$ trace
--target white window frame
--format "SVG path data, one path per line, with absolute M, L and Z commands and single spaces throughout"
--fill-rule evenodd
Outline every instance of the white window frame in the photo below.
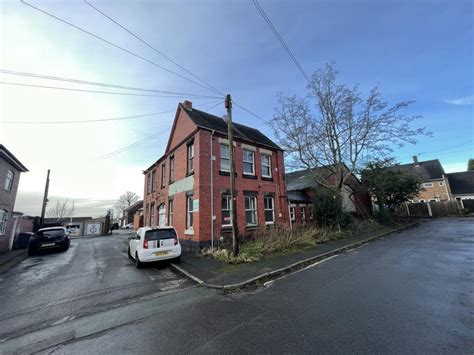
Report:
M 169 181 L 170 183 L 174 182 L 174 156 L 171 156 L 169 159 L 170 166 L 169 170 L 170 168 L 169 174 L 170 172 Z
M 5 180 L 4 189 L 7 191 L 11 191 L 13 187 L 14 177 L 15 175 L 13 171 L 11 170 L 7 170 L 7 175 Z
M 290 206 L 290 211 L 289 209 L 290 216 L 290 220 L 294 222 L 296 219 L 296 214 L 295 212 L 296 210 L 294 206 Z
M 268 178 L 272 178 L 272 161 L 271 163 L 272 156 L 269 154 L 262 153 L 261 156 L 261 163 L 262 173 L 262 177 Z M 268 167 L 269 175 L 264 174 L 264 168 Z M 266 164 L 264 164 L 264 157 L 267 157 L 268 159 L 268 165 Z
M 258 224 L 257 202 L 257 197 L 255 196 L 245 196 L 244 206 L 245 208 L 245 218 L 246 226 L 257 226 Z M 255 223 L 248 223 L 247 220 L 247 212 L 252 212 L 254 215 L 255 219 Z M 249 202 L 249 208 L 247 208 L 247 199 Z M 253 205 L 253 209 L 252 206 L 252 201 L 254 202 Z
M 255 176 L 255 152 L 251 150 L 245 149 L 242 150 L 243 154 L 242 153 L 243 161 L 243 173 L 244 175 Z M 252 168 L 252 172 L 250 173 L 245 171 L 245 164 L 251 164 Z M 245 157 L 246 153 L 251 153 L 252 155 L 252 160 L 246 160 Z
M 173 226 L 174 218 L 174 199 L 173 201 L 172 199 L 168 201 L 168 224 L 171 226 Z
M 192 173 L 194 170 L 194 143 L 190 144 L 189 144 L 187 148 L 187 171 L 188 173 Z
M 433 183 L 431 182 L 425 182 L 427 183 L 423 183 L 423 187 L 425 188 L 429 188 L 433 187 Z
M 270 196 L 265 196 L 264 199 L 264 210 L 265 224 L 267 225 L 271 225 L 275 223 L 275 208 L 274 197 Z M 272 221 L 267 221 L 266 218 L 267 214 L 265 213 L 269 211 L 273 212 L 272 213 Z M 267 201 L 271 201 L 271 208 L 267 208 Z
M 6 210 L 2 209 L 0 209 L 0 235 L 5 235 L 6 230 L 7 226 L 8 213 Z
M 314 218 L 314 206 L 310 205 L 308 208 L 309 214 L 309 219 L 312 221 Z
M 166 186 L 166 165 L 164 162 L 161 167 L 161 186 L 162 188 Z
M 221 223 L 222 227 L 227 227 L 232 226 L 232 200 L 230 195 L 226 194 L 222 194 L 221 197 Z M 223 211 L 229 212 L 229 215 L 230 219 L 229 223 L 224 223 L 223 218 Z M 227 207 L 226 209 L 222 209 L 222 201 L 225 197 L 226 201 Z
M 300 206 L 300 210 L 301 218 L 302 221 L 306 221 L 306 206 Z
M 193 211 L 194 213 L 193 206 L 193 195 L 190 195 L 186 197 L 186 229 L 189 230 L 193 230 L 194 220 Z
M 226 172 L 230 172 L 230 148 L 228 144 L 220 143 L 220 171 Z M 223 161 L 227 161 L 228 162 L 228 166 L 227 168 L 223 167 Z M 223 148 L 227 148 L 227 156 L 224 156 L 223 152 Z

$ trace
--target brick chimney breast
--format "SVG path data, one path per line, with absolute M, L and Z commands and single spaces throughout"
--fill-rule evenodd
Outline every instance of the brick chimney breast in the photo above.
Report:
M 183 103 L 184 107 L 190 110 L 192 110 L 192 102 L 187 100 L 186 99 Z

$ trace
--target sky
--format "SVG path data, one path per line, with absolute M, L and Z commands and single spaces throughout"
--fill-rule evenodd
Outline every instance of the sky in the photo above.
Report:
M 156 64 L 152 64 L 120 50 L 37 11 L 19 1 L 0 0 L 0 69 L 189 94 L 177 97 L 137 96 L 58 90 L 5 84 L 6 82 L 112 92 L 139 93 L 120 89 L 69 83 L 0 73 L 0 140 L 30 171 L 22 174 L 15 209 L 30 215 L 39 215 L 47 168 L 51 169 L 50 204 L 67 199 L 75 201 L 75 216 L 96 216 L 105 214 L 122 193 L 129 190 L 143 196 L 143 171 L 163 154 L 174 116 L 172 112 L 130 119 L 91 123 L 59 124 L 17 124 L 22 121 L 32 122 L 89 120 L 142 115 L 175 110 L 179 102 L 190 98 L 194 106 L 220 116 L 225 114 L 224 104 L 212 97 L 215 93 L 156 67 L 163 66 L 183 76 L 190 76 L 104 17 L 80 0 L 57 1 L 33 0 L 27 2 L 100 36 Z M 422 116 L 414 127 L 427 127 L 433 137 L 419 137 L 417 144 L 395 149 L 393 155 L 402 163 L 409 163 L 412 155 L 419 154 L 419 160 L 440 159 L 447 173 L 466 169 L 468 159 L 474 156 L 474 75 L 473 62 L 474 6 L 472 1 L 401 0 L 397 1 L 366 0 L 282 1 L 259 0 L 260 4 L 306 71 L 311 73 L 332 61 L 339 72 L 339 80 L 351 86 L 358 83 L 364 94 L 378 83 L 386 100 L 392 104 L 406 99 L 415 101 L 405 113 Z M 273 117 L 279 92 L 306 95 L 305 81 L 250 0 L 228 1 L 207 0 L 185 1 L 112 1 L 90 0 L 92 4 L 150 43 L 154 47 L 220 91 L 231 94 L 235 101 L 267 120 Z M 233 121 L 253 126 L 272 137 L 270 128 L 234 105 Z M 124 152 L 104 159 L 100 157 L 154 134 L 153 138 Z

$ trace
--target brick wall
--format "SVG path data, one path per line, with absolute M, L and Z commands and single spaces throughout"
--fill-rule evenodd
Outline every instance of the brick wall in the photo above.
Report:
M 443 177 L 443 179 L 435 180 L 431 181 L 427 181 L 423 183 L 423 188 L 415 200 L 423 200 L 426 202 L 431 200 L 435 200 L 446 201 L 450 199 L 450 193 L 449 184 L 447 183 L 447 179 Z M 432 184 L 432 187 L 426 186 L 426 184 Z
M 9 243 L 13 226 L 13 222 L 12 215 L 14 209 L 15 201 L 19 184 L 20 176 L 20 171 L 15 168 L 9 163 L 1 157 L 0 160 L 0 209 L 6 210 L 8 214 L 7 223 L 7 227 L 4 235 L 0 235 L 0 253 L 9 249 Z M 14 179 L 11 191 L 8 191 L 4 189 L 8 170 L 12 170 L 14 173 Z

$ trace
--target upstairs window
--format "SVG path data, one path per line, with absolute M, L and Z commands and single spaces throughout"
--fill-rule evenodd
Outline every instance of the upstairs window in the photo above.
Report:
M 272 177 L 271 172 L 271 155 L 266 154 L 262 154 L 261 157 L 262 173 L 262 177 L 270 178 Z
M 192 143 L 188 145 L 187 150 L 187 172 L 190 173 L 194 171 L 194 144 Z
M 152 175 L 151 173 L 147 175 L 147 193 L 151 193 L 152 191 Z
M 163 163 L 161 169 L 161 187 L 164 187 L 166 184 L 166 180 L 165 182 L 166 176 L 166 165 L 167 164 Z
M 12 190 L 14 178 L 14 174 L 12 170 L 9 170 L 8 169 L 7 174 L 4 187 L 5 190 L 10 191 Z
M 2 209 L 0 209 L 0 235 L 4 235 L 6 230 L 8 213 L 6 210 Z
M 428 183 L 424 183 L 423 186 L 425 188 L 429 187 L 429 188 L 433 187 L 433 183 L 431 182 L 426 182 Z
M 155 191 L 156 189 L 157 184 L 156 181 L 156 172 L 155 169 L 152 173 L 151 177 L 152 191 Z
M 170 175 L 169 177 L 170 183 L 174 182 L 174 156 L 171 156 L 170 159 L 169 164 L 170 162 Z
M 220 144 L 220 170 L 225 172 L 229 172 L 230 170 L 230 154 L 229 145 L 225 144 Z
M 243 149 L 243 173 L 246 175 L 255 175 L 254 160 L 254 154 L 256 154 L 252 151 Z

